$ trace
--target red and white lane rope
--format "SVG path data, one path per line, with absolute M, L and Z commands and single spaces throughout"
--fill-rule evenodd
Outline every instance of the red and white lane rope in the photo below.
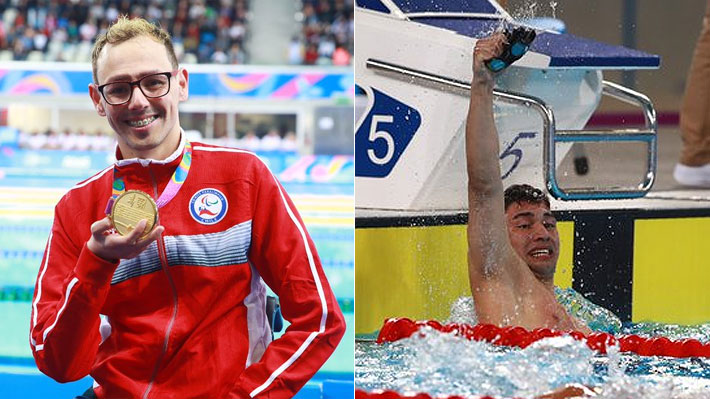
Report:
M 664 356 L 680 358 L 691 357 L 699 357 L 710 358 L 710 343 L 703 343 L 695 339 L 671 340 L 665 337 L 659 337 L 647 338 L 634 335 L 615 336 L 607 333 L 597 332 L 587 335 L 578 331 L 558 331 L 545 328 L 539 328 L 530 331 L 522 327 L 500 327 L 488 324 L 471 325 L 454 323 L 444 325 L 435 320 L 423 321 L 416 321 L 406 318 L 392 318 L 386 320 L 377 338 L 377 343 L 393 342 L 409 337 L 427 327 L 442 332 L 455 334 L 471 340 L 488 342 L 497 345 L 524 348 L 535 342 L 545 338 L 563 336 L 570 336 L 579 341 L 584 341 L 589 348 L 603 354 L 607 353 L 607 348 L 617 346 L 621 352 L 630 352 L 645 356 Z M 466 397 L 456 395 L 447 397 L 433 396 L 426 393 L 408 394 L 403 395 L 397 392 L 390 390 L 371 392 L 356 389 L 355 399 L 497 399 L 490 396 Z
M 396 392 L 388 390 L 379 392 L 367 392 L 356 388 L 355 395 L 355 399 L 502 399 L 489 396 L 472 397 L 456 396 L 458 395 L 444 397 L 440 396 L 432 396 L 426 393 L 420 393 L 409 395 L 403 395 Z
M 578 341 L 584 341 L 590 349 L 605 354 L 608 347 L 617 346 L 621 352 L 630 352 L 645 356 L 664 356 L 680 358 L 691 357 L 699 357 L 710 358 L 710 343 L 702 343 L 696 339 L 671 340 L 665 337 L 657 337 L 647 338 L 636 335 L 629 335 L 615 336 L 601 331 L 586 335 L 578 331 L 558 331 L 545 328 L 540 328 L 529 331 L 522 327 L 500 327 L 488 324 L 479 324 L 474 326 L 454 323 L 444 325 L 435 320 L 423 321 L 415 321 L 405 318 L 393 318 L 386 320 L 377 338 L 377 343 L 392 342 L 411 336 L 422 328 L 427 327 L 443 332 L 453 333 L 471 340 L 486 341 L 496 345 L 525 348 L 534 342 L 545 338 L 569 335 Z

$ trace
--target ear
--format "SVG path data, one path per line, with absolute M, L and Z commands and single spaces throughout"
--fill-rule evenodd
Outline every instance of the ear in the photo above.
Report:
M 102 101 L 102 97 L 98 89 L 98 86 L 91 82 L 88 87 L 89 87 L 89 93 L 96 110 L 99 115 L 105 117 L 106 115 L 104 105 Z
M 179 87 L 179 101 L 185 101 L 188 99 L 189 79 L 188 73 L 186 69 L 180 68 L 177 75 L 177 79 Z

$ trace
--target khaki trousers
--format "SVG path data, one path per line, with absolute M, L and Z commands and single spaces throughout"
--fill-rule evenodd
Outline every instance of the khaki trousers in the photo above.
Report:
M 696 44 L 686 85 L 685 92 L 680 112 L 680 124 L 683 146 L 679 163 L 689 166 L 701 166 L 710 163 L 710 0 L 708 0 L 701 32 Z

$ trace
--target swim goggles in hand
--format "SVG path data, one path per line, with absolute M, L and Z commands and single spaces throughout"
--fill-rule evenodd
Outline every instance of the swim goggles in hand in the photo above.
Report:
M 528 51 L 530 45 L 536 36 L 536 32 L 534 30 L 523 27 L 516 27 L 512 32 L 506 29 L 503 33 L 505 34 L 507 43 L 505 45 L 502 53 L 497 57 L 486 61 L 485 64 L 490 71 L 495 72 L 499 72 L 506 68 L 519 59 Z

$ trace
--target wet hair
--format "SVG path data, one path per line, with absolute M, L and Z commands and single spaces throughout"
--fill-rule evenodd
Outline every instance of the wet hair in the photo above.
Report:
M 129 19 L 126 15 L 121 15 L 106 31 L 98 36 L 93 46 L 91 59 L 94 83 L 98 85 L 97 72 L 97 62 L 103 48 L 108 44 L 119 44 L 134 38 L 141 36 L 146 36 L 164 45 L 171 64 L 174 69 L 178 69 L 178 63 L 172 41 L 169 33 L 160 27 L 149 22 L 142 18 Z
M 518 203 L 522 202 L 526 203 L 537 204 L 544 203 L 549 210 L 550 206 L 550 202 L 548 196 L 541 190 L 526 184 L 516 184 L 508 187 L 504 192 L 505 210 L 507 210 L 510 205 L 514 203 Z

